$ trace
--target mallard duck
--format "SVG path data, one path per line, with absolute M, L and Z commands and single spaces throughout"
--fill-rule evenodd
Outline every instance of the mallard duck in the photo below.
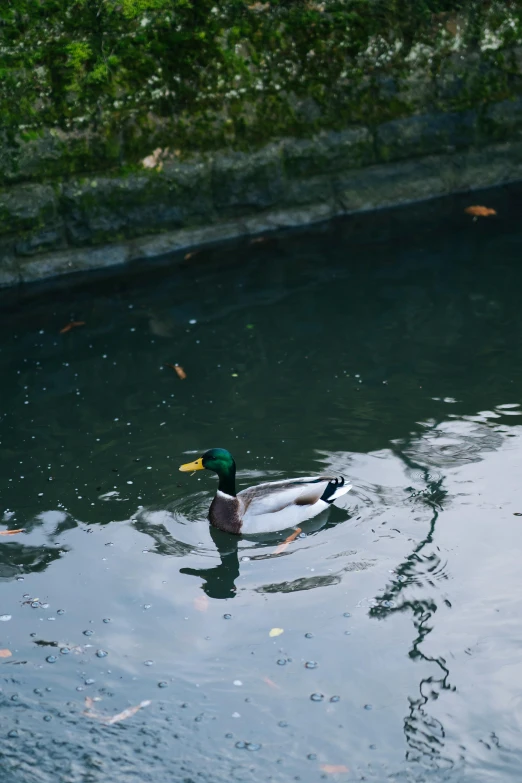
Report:
M 219 479 L 218 489 L 209 509 L 209 520 L 214 527 L 236 535 L 266 533 L 282 530 L 293 527 L 318 514 L 351 489 L 351 485 L 346 485 L 344 479 L 328 476 L 308 477 L 269 482 L 245 489 L 237 493 L 235 484 L 236 464 L 231 454 L 225 449 L 215 448 L 207 451 L 199 458 L 192 462 L 180 466 L 179 471 L 189 472 L 207 469 L 216 473 Z

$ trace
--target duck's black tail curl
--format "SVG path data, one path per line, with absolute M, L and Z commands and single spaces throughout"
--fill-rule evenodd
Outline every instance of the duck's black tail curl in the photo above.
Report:
M 328 503 L 332 503 L 335 499 L 343 494 L 348 491 L 351 487 L 349 486 L 344 490 L 345 482 L 344 477 L 339 477 L 330 481 L 320 499 Z M 343 488 L 341 492 L 341 488 Z

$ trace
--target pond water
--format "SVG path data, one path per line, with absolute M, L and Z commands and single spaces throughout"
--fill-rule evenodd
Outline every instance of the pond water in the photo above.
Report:
M 522 706 L 522 488 L 522 346 L 520 194 L 514 188 L 364 216 L 205 250 L 176 266 L 138 267 L 125 277 L 84 279 L 77 286 L 5 292 L 0 298 L 0 519 L 3 528 L 26 531 L 0 540 L 0 638 L 1 658 L 0 763 L 3 783 L 87 783 L 365 780 L 370 781 L 480 783 L 520 780 Z M 248 539 L 210 533 L 206 513 L 217 483 L 212 473 L 181 474 L 177 467 L 212 446 L 229 448 L 237 460 L 240 485 L 331 470 L 348 478 L 354 489 L 323 514 L 302 527 L 305 534 L 278 551 L 289 531 Z M 474 201 L 498 209 L 497 217 L 473 221 L 463 210 Z M 181 364 L 188 376 L 181 380 L 168 364 Z M 72 320 L 85 324 L 59 333 Z M 146 702 L 137 713 L 118 714 Z

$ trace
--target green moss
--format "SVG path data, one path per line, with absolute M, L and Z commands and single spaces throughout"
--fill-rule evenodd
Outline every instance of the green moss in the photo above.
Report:
M 84 170 L 135 165 L 157 146 L 179 149 L 182 155 L 226 146 L 246 151 L 281 136 L 310 136 L 320 130 L 338 130 L 355 125 L 374 126 L 419 112 L 463 110 L 522 94 L 522 76 L 512 48 L 522 43 L 522 3 L 497 0 L 266 0 L 45 0 L 10 0 L 0 8 L 0 117 L 16 165 L 20 135 L 31 142 L 41 129 L 57 128 L 71 135 L 58 156 L 42 159 L 39 176 L 66 175 Z M 88 142 L 77 142 L 83 133 Z

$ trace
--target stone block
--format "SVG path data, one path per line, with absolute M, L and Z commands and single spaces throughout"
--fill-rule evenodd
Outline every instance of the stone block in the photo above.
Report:
M 212 187 L 214 204 L 217 212 L 229 216 L 239 216 L 253 211 L 273 207 L 282 202 L 285 192 L 281 147 L 277 143 L 254 153 L 249 154 L 240 152 L 216 155 L 212 170 Z
M 286 139 L 283 145 L 284 164 L 287 175 L 289 179 L 336 173 L 340 170 L 347 170 L 370 164 L 375 160 L 371 133 L 366 127 L 358 127 L 339 132 L 322 133 L 310 139 Z
M 476 111 L 419 115 L 391 121 L 378 126 L 376 130 L 376 149 L 379 160 L 384 162 L 433 154 L 452 152 L 458 149 L 472 146 L 478 140 L 478 120 Z
M 212 208 L 209 165 L 203 161 L 188 163 L 168 163 L 161 172 L 145 172 L 116 178 L 96 177 L 74 181 L 64 186 L 61 201 L 69 239 L 73 245 L 93 244 L 119 239 L 136 237 L 144 234 L 171 230 L 184 226 L 211 220 Z

